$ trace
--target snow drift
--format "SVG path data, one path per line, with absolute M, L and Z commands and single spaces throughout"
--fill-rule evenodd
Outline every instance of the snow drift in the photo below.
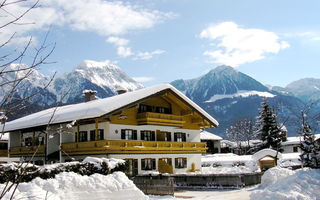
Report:
M 292 171 L 287 169 L 279 168 L 270 168 L 262 177 L 262 181 L 261 185 L 260 190 L 255 191 L 250 195 L 250 199 L 254 200 L 258 199 L 271 200 L 316 200 L 320 198 L 320 169 L 303 169 Z
M 145 196 L 123 172 L 115 172 L 112 174 L 106 176 L 98 174 L 94 174 L 90 176 L 82 176 L 72 172 L 64 172 L 59 174 L 53 179 L 49 179 L 45 180 L 40 178 L 37 178 L 27 183 L 20 183 L 14 195 L 14 199 L 33 199 L 64 200 L 62 199 L 71 200 L 85 200 L 89 199 L 92 200 L 96 199 L 115 200 L 115 199 L 140 200 L 149 199 L 146 195 Z M 8 194 L 2 199 L 10 199 L 10 194 Z M 1 183 L 0 190 L 2 191 L 5 185 Z

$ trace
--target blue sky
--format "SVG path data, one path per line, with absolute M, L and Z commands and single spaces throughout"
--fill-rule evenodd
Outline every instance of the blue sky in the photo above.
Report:
M 308 77 L 320 78 L 319 62 L 320 44 L 320 1 L 267 0 L 263 1 L 251 0 L 201 0 L 197 1 L 187 0 L 152 0 L 130 1 L 76 0 L 72 1 L 62 0 L 42 0 L 39 7 L 26 15 L 23 22 L 35 22 L 28 25 L 10 26 L 2 35 L 2 40 L 16 31 L 16 41 L 5 52 L 23 45 L 27 37 L 32 35 L 36 45 L 40 43 L 49 28 L 50 30 L 48 41 L 57 45 L 49 60 L 57 63 L 42 66 L 41 72 L 48 75 L 56 70 L 60 74 L 70 71 L 83 60 L 108 61 L 116 64 L 126 72 L 129 76 L 134 77 L 146 86 L 168 82 L 178 79 L 188 79 L 197 77 L 222 64 L 230 65 L 265 84 L 284 86 L 297 79 Z M 24 4 L 8 6 L 7 11 L 15 13 L 20 12 L 31 4 Z M 26 57 L 25 62 L 29 63 Z

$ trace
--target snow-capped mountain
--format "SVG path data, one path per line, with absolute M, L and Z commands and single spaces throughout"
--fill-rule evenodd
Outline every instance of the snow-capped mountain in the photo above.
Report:
M 246 95 L 250 95 L 250 93 L 260 95 L 273 96 L 270 94 L 268 94 L 268 88 L 263 85 L 257 81 L 243 73 L 240 72 L 231 67 L 227 66 L 219 66 L 209 72 L 201 77 L 189 80 L 177 80 L 172 83 L 176 88 L 183 92 L 194 100 L 198 102 L 212 101 L 216 99 L 221 99 L 224 94 L 226 98 L 231 95 L 242 96 L 246 93 Z M 265 93 L 258 93 L 263 92 Z
M 285 121 L 290 135 L 294 135 L 297 134 L 296 127 L 296 121 L 295 114 L 299 112 L 303 104 L 299 99 L 271 90 L 259 82 L 247 75 L 238 71 L 231 67 L 225 66 L 219 66 L 202 76 L 194 79 L 186 80 L 177 80 L 170 83 L 198 104 L 205 110 L 219 121 L 220 126 L 216 129 L 211 130 L 215 133 L 223 137 L 225 133 L 225 129 L 229 127 L 236 120 L 245 117 L 255 119 L 258 114 L 258 110 L 261 106 L 262 99 L 267 97 L 267 100 L 277 111 L 279 122 Z M 290 119 L 286 120 L 289 115 Z
M 289 92 L 293 94 L 295 96 L 307 103 L 314 102 L 316 102 L 320 100 L 320 79 L 310 78 L 305 78 L 293 82 L 287 85 L 285 89 Z
M 53 90 L 57 96 L 59 101 L 66 94 L 68 95 L 62 99 L 62 103 L 75 103 L 83 101 L 82 91 L 86 89 L 97 90 L 97 97 L 102 98 L 108 97 L 117 94 L 117 89 L 120 88 L 126 89 L 127 91 L 131 91 L 142 88 L 143 86 L 135 81 L 131 78 L 123 71 L 117 66 L 106 62 L 98 62 L 89 60 L 85 60 L 72 70 L 72 72 L 67 73 L 55 79 L 53 86 Z
M 28 101 L 26 103 L 32 106 L 11 117 L 11 119 L 43 109 L 48 107 L 55 106 L 58 101 L 66 104 L 82 102 L 84 98 L 82 92 L 86 89 L 98 91 L 96 95 L 99 98 L 103 98 L 116 95 L 118 87 L 130 91 L 142 88 L 143 86 L 135 81 L 117 66 L 106 62 L 100 62 L 85 60 L 78 65 L 70 72 L 55 78 L 47 88 L 43 89 L 45 85 L 49 84 L 51 77 L 45 76 L 35 69 L 28 69 L 28 66 L 23 64 L 12 64 L 6 67 L 5 71 L 11 71 L 13 72 L 2 74 L 0 77 L 0 83 L 1 85 L 5 83 L 5 87 L 0 90 L 0 100 L 5 99 L 5 95 L 14 87 L 14 80 L 24 77 L 27 72 L 31 74 L 16 88 L 14 93 L 15 99 L 22 99 L 29 96 L 37 92 L 40 92 Z M 20 71 L 18 69 L 27 69 Z

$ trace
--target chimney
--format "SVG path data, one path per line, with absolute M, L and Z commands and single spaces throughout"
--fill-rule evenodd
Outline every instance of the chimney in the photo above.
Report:
M 118 95 L 122 94 L 127 92 L 128 91 L 124 88 L 120 86 L 117 88 L 117 91 Z
M 98 91 L 88 90 L 83 90 L 84 98 L 84 102 L 88 102 L 96 99 L 95 95 L 97 92 Z

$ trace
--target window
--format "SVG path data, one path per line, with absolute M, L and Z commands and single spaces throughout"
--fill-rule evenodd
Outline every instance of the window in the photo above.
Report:
M 172 159 L 170 158 L 161 158 L 158 160 L 165 161 L 168 165 L 172 165 Z
M 169 108 L 161 107 L 156 107 L 156 112 L 158 113 L 171 114 L 171 110 Z
M 156 161 L 155 159 L 147 158 L 145 159 L 141 159 L 141 169 L 144 170 L 155 170 L 156 168 Z
M 298 152 L 298 147 L 293 147 L 293 152 Z
M 32 137 L 28 137 L 24 139 L 25 145 L 26 146 L 32 146 L 32 139 L 33 141 Z
M 175 168 L 186 168 L 187 166 L 187 158 L 175 158 Z
M 178 132 L 179 133 L 174 133 L 174 141 L 177 142 L 186 142 L 186 133 L 182 133 Z
M 104 129 L 98 129 L 98 131 L 97 140 L 95 137 L 95 130 L 91 130 L 90 133 L 90 141 L 100 140 L 104 140 Z
M 165 141 L 171 141 L 171 132 L 165 132 Z
M 79 131 L 79 142 L 84 142 L 88 141 L 87 132 L 88 131 Z
M 44 145 L 44 137 L 40 136 L 39 135 L 36 139 L 35 137 L 35 143 L 36 147 L 38 145 Z
M 140 104 L 139 107 L 138 113 L 139 111 L 139 113 L 148 112 L 152 112 L 153 108 L 153 107 L 148 105 Z
M 121 139 L 128 140 L 137 140 L 137 130 L 127 129 L 121 129 Z
M 155 131 L 141 131 L 141 140 L 148 141 L 155 141 Z
M 0 149 L 4 149 L 7 150 L 8 148 L 8 143 L 4 142 L 6 143 L 0 143 Z
M 90 141 L 95 141 L 95 130 L 90 130 Z
M 98 129 L 98 140 L 104 140 L 104 129 Z

